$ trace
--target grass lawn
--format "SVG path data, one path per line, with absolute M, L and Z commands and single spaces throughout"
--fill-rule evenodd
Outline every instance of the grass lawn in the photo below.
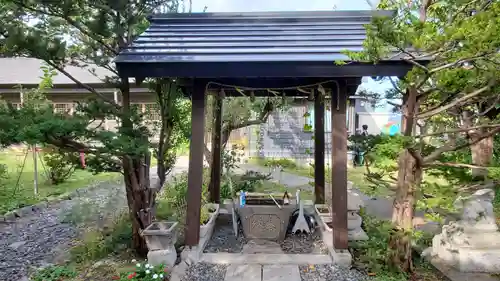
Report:
M 347 176 L 349 181 L 353 182 L 356 187 L 361 191 L 368 194 L 373 194 L 374 191 L 369 183 L 365 178 L 364 174 L 366 171 L 364 167 L 358 167 L 354 168 L 348 168 L 348 174 Z M 311 167 L 300 167 L 298 166 L 293 168 L 285 168 L 284 171 L 290 173 L 302 176 L 309 177 L 313 180 L 314 178 L 314 169 Z M 251 158 L 248 163 L 260 166 L 266 166 L 266 158 Z M 380 196 L 387 196 L 392 194 L 392 191 L 384 188 L 380 188 L 375 192 Z M 331 182 L 331 174 L 330 169 L 325 167 L 325 177 L 326 182 Z
M 34 195 L 34 163 L 32 153 L 28 154 L 24 168 L 21 173 L 21 168 L 25 158 L 25 152 L 8 149 L 0 152 L 0 164 L 6 165 L 8 171 L 6 179 L 1 180 L 0 187 L 0 215 L 14 209 L 38 203 L 48 197 L 60 195 L 78 188 L 82 188 L 96 182 L 111 180 L 121 177 L 120 173 L 102 173 L 97 175 L 93 175 L 89 172 L 82 170 L 78 170 L 64 183 L 55 186 L 50 184 L 47 178 L 41 158 L 43 154 L 40 153 L 38 159 L 38 195 Z M 17 183 L 19 177 L 19 183 Z
M 263 183 L 257 186 L 254 192 L 261 193 L 275 193 L 283 195 L 285 191 L 285 189 L 288 191 L 291 196 L 295 196 L 295 193 L 297 189 L 292 187 L 288 187 L 288 188 L 281 184 L 269 181 L 264 181 Z M 314 200 L 314 195 L 312 190 L 301 190 L 300 197 L 301 199 L 308 200 Z

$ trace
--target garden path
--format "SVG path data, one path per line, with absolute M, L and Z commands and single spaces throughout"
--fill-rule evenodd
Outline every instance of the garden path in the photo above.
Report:
M 58 261 L 62 253 L 66 253 L 68 249 L 81 232 L 77 222 L 98 223 L 103 220 L 121 214 L 126 207 L 125 191 L 121 182 L 101 182 L 96 189 L 72 200 L 67 200 L 52 204 L 36 213 L 18 218 L 10 222 L 0 222 L 0 280 L 9 281 L 28 280 L 27 275 L 30 268 L 39 268 Z M 171 174 L 175 174 L 187 170 L 188 164 L 187 159 L 184 157 L 179 160 Z M 156 176 L 156 168 L 152 168 L 150 172 L 153 180 Z M 85 217 L 80 216 L 85 213 Z

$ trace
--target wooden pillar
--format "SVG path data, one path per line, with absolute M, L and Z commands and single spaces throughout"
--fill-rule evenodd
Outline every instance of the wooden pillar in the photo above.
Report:
M 324 94 L 316 90 L 314 94 L 314 163 L 314 168 L 315 188 L 314 192 L 315 196 L 315 204 L 324 204 L 325 200 L 325 140 L 324 119 L 325 111 L 324 98 Z
M 185 229 L 185 241 L 187 246 L 195 246 L 199 244 L 200 221 L 200 214 L 202 194 L 203 174 L 204 131 L 205 122 L 205 85 L 195 85 L 192 95 L 192 108 L 191 119 L 192 125 L 190 143 L 188 178 L 187 207 Z
M 347 85 L 345 81 L 338 81 L 338 85 L 334 85 L 332 90 L 331 107 L 331 115 L 332 131 L 331 135 L 332 149 L 331 181 L 332 195 L 332 212 L 333 234 L 333 244 L 335 249 L 340 250 L 346 250 L 348 246 L 347 213 L 347 141 L 346 118 Z
M 214 93 L 213 98 L 213 118 L 212 143 L 212 150 L 211 148 L 212 156 L 211 179 L 209 188 L 210 200 L 211 202 L 220 203 L 220 191 L 221 179 L 222 155 L 221 146 L 222 124 L 222 111 L 223 99 L 220 93 Z

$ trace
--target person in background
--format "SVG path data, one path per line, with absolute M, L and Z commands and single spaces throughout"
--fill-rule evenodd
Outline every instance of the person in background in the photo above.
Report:
M 354 166 L 362 166 L 364 163 L 364 152 L 361 148 L 360 145 L 356 145 L 355 149 Z M 362 124 L 362 130 L 360 133 L 358 129 L 357 132 L 357 134 L 359 134 L 364 137 L 366 137 L 369 135 L 368 131 L 368 127 L 365 123 L 363 126 Z
M 362 133 L 360 133 L 364 136 L 368 136 L 369 135 L 368 131 L 368 127 L 365 123 L 363 126 L 362 124 Z

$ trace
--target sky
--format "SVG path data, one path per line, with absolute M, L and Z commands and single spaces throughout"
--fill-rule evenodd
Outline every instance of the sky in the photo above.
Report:
M 206 12 L 253 12 L 276 11 L 312 11 L 321 10 L 325 11 L 330 10 L 370 10 L 371 6 L 367 3 L 370 2 L 374 8 L 378 5 L 379 0 L 192 0 L 192 12 L 203 12 L 204 8 L 207 7 Z M 382 93 L 393 86 L 388 82 L 378 82 L 367 77 L 363 79 L 361 87 L 374 92 Z
M 304 11 L 327 10 L 331 10 L 335 8 L 337 10 L 371 10 L 370 6 L 366 0 L 193 0 L 193 12 L 202 12 L 205 6 L 207 6 L 207 12 L 252 12 L 275 11 L 281 11 L 285 10 L 290 11 Z M 380 1 L 374 0 L 367 0 L 376 5 Z

